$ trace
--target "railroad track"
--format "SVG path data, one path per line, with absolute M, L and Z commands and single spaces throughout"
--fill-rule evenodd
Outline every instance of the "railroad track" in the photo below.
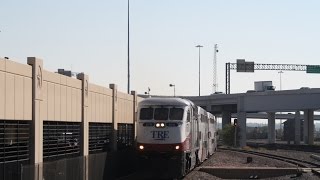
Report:
M 276 150 L 280 149 L 287 150 L 301 151 L 306 152 L 320 153 L 320 146 L 318 145 L 304 145 L 286 144 L 270 144 L 255 142 L 247 142 L 247 146 L 254 148 L 264 148 L 270 150 Z
M 283 156 L 272 154 L 264 153 L 255 151 L 243 150 L 239 149 L 223 148 L 220 147 L 219 149 L 222 150 L 238 152 L 255 155 L 259 156 L 273 159 L 289 163 L 297 166 L 303 168 L 320 168 L 320 164 L 318 163 L 311 162 L 299 159 Z
M 312 162 L 294 158 L 278 155 L 266 153 L 261 152 L 253 151 L 238 149 L 224 148 L 220 147 L 219 149 L 221 150 L 237 152 L 255 155 L 257 156 L 269 158 L 281 161 L 292 164 L 300 168 L 302 172 L 311 172 L 315 175 L 319 177 L 320 177 L 320 164 Z

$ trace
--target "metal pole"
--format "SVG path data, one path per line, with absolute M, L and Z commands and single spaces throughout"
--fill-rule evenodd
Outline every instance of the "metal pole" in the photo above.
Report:
M 199 49 L 199 97 L 200 95 L 200 73 L 201 75 L 200 70 L 200 46 Z
M 129 8 L 130 10 L 129 5 L 129 0 L 128 0 L 128 33 L 127 31 L 128 35 L 128 47 L 127 49 L 128 53 L 127 51 L 128 57 L 128 81 L 127 92 L 129 95 L 130 91 L 130 49 L 129 51 L 130 46 L 129 48 L 130 43 L 129 39 L 130 39 L 129 29 L 130 31 L 129 27 L 130 23 L 129 22 L 130 22 L 129 13 Z
M 204 46 L 198 45 L 195 47 L 199 48 L 199 97 L 200 95 L 200 48 Z

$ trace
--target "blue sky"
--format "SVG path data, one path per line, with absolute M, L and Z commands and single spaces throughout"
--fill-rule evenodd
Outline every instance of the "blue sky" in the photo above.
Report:
M 172 95 L 174 90 L 169 87 L 170 83 L 176 84 L 176 95 L 198 95 L 198 49 L 194 47 L 199 44 L 204 46 L 201 50 L 201 94 L 206 95 L 212 93 L 212 76 L 213 52 L 214 44 L 218 44 L 219 48 L 218 59 L 218 91 L 225 91 L 225 62 L 234 62 L 238 59 L 244 59 L 258 63 L 305 64 L 320 64 L 320 56 L 318 46 L 320 39 L 319 9 L 320 1 L 314 0 L 305 1 L 297 0 L 270 0 L 266 1 L 248 0 L 149 0 L 130 0 L 130 34 L 131 89 L 143 94 L 150 86 L 151 94 Z M 35 56 L 43 59 L 45 68 L 55 72 L 58 68 L 71 69 L 76 72 L 85 72 L 93 83 L 106 86 L 111 83 L 116 83 L 121 91 L 127 92 L 127 0 L 86 1 L 82 0 L 55 1 L 33 0 L 24 1 L 10 0 L 2 0 L 0 8 L 0 57 L 9 57 L 14 60 L 26 64 L 26 57 Z M 253 89 L 254 81 L 269 80 L 279 89 L 279 75 L 277 71 L 262 71 L 254 73 L 238 73 L 231 71 L 231 93 L 244 92 L 249 89 Z M 307 74 L 303 72 L 283 72 L 282 77 L 282 89 L 294 89 L 302 87 L 319 87 L 320 74 Z

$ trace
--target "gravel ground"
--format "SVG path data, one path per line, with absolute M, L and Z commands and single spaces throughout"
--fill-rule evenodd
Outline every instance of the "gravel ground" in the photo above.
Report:
M 246 154 L 237 152 L 225 151 L 218 150 L 216 153 L 207 160 L 200 166 L 227 167 L 295 167 L 294 165 L 290 164 L 280 161 L 253 155 Z M 305 160 L 310 160 L 310 153 L 291 151 L 280 151 L 258 150 L 268 153 L 272 153 L 280 155 L 293 157 L 297 158 L 298 157 Z M 194 170 L 187 175 L 183 180 L 201 180 L 222 179 L 211 175 L 207 173 Z M 267 179 L 306 179 L 320 179 L 319 177 L 315 176 L 311 173 L 303 173 L 303 175 L 299 177 L 293 177 L 293 175 L 273 178 L 264 178 Z M 253 158 L 253 161 L 250 163 L 246 163 L 246 160 L 249 156 Z

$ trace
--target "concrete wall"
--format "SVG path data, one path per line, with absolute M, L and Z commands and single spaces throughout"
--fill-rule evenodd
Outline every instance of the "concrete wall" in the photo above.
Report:
M 112 101 L 113 97 L 111 89 L 96 85 L 92 84 L 89 84 L 89 88 L 88 107 L 87 118 L 89 122 L 99 122 L 112 123 Z
M 27 120 L 31 122 L 30 146 L 30 164 L 41 164 L 43 161 L 43 121 L 50 121 L 77 122 L 81 123 L 81 156 L 88 156 L 89 122 L 112 123 L 114 128 L 113 129 L 115 135 L 113 145 L 117 146 L 116 140 L 117 123 L 135 124 L 137 105 L 141 98 L 137 97 L 136 92 L 133 91 L 129 94 L 118 92 L 115 84 L 110 84 L 109 88 L 89 83 L 89 77 L 83 73 L 74 78 L 51 72 L 44 70 L 43 60 L 33 57 L 29 57 L 26 64 L 21 64 L 5 59 L 0 59 L 0 120 Z M 42 173 L 40 170 L 36 176 L 42 177 Z M 113 150 L 117 150 L 117 147 L 113 147 Z
M 11 61 L 0 59 L 0 119 L 5 120 L 32 120 L 32 69 L 30 66 L 21 64 Z
M 40 108 L 41 108 L 41 117 L 43 120 L 58 121 L 62 121 L 81 122 L 81 105 L 82 101 L 81 94 L 82 91 L 81 86 L 82 82 L 79 80 L 55 73 L 49 72 L 44 70 L 43 73 L 42 96 L 42 100 Z

